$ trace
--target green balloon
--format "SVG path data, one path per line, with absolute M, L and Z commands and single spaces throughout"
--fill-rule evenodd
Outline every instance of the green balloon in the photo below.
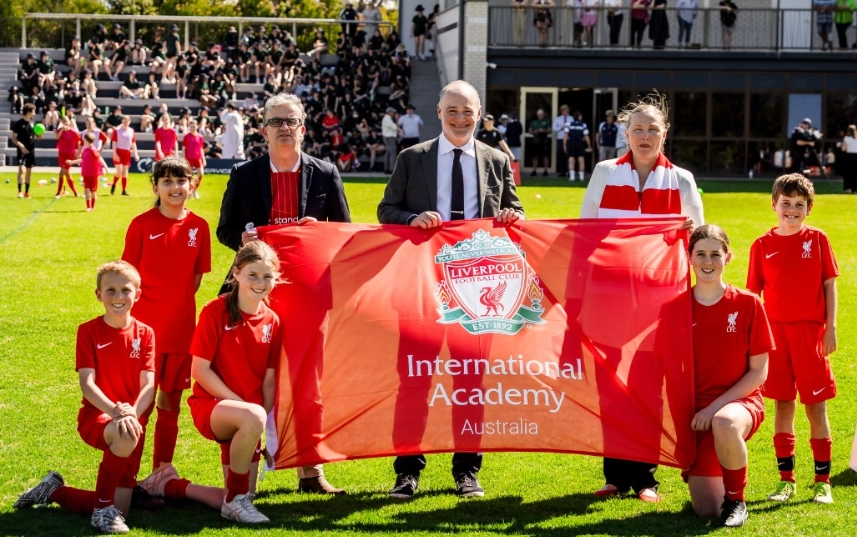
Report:
M 701 195 L 705 193 L 704 192 L 702 188 L 698 187 L 697 189 L 699 194 Z
M 34 126 L 33 131 L 36 136 L 42 136 L 45 132 L 46 131 L 45 126 L 41 123 L 36 123 Z

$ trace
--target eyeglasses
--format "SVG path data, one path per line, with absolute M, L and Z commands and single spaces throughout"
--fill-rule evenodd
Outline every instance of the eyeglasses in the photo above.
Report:
M 284 124 L 291 128 L 297 127 L 301 125 L 303 120 L 299 118 L 294 117 L 282 118 L 277 117 L 275 118 L 270 118 L 265 121 L 266 126 L 277 128 L 281 128 Z

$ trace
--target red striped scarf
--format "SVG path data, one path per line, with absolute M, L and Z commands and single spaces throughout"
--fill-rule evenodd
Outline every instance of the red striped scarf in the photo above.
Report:
M 632 155 L 630 151 L 616 161 L 616 166 L 607 179 L 598 212 L 598 218 L 642 218 L 655 215 L 660 216 L 681 216 L 681 200 L 677 176 L 674 165 L 660 152 L 655 166 L 651 171 L 648 178 L 643 182 L 642 193 L 638 190 L 640 182 L 637 172 L 634 168 Z

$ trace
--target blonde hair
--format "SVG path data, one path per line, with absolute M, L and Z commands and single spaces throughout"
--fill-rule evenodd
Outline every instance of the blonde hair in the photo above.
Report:
M 637 113 L 642 113 L 661 120 L 665 131 L 668 131 L 670 127 L 669 120 L 669 108 L 666 95 L 654 90 L 644 97 L 639 99 L 635 102 L 630 103 L 621 109 L 618 115 L 618 121 L 629 127 L 632 116 Z
M 98 290 L 100 290 L 103 277 L 105 274 L 110 273 L 118 274 L 126 277 L 131 282 L 134 287 L 139 289 L 141 285 L 141 278 L 139 273 L 135 267 L 126 261 L 119 260 L 106 263 L 98 267 L 96 281 Z
M 276 253 L 270 246 L 260 240 L 256 240 L 243 245 L 237 252 L 231 269 L 227 279 L 227 283 L 231 284 L 232 288 L 227 298 L 227 309 L 230 319 L 230 323 L 236 324 L 240 322 L 242 318 L 238 303 L 238 282 L 234 276 L 235 272 L 240 270 L 248 264 L 258 262 L 262 262 L 267 264 L 273 268 L 275 273 L 279 276 L 280 263 Z

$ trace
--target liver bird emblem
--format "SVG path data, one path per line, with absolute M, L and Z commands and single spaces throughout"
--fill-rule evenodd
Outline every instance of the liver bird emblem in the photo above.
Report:
M 485 287 L 481 289 L 481 295 L 479 299 L 480 303 L 486 306 L 486 311 L 484 315 L 487 316 L 493 311 L 495 316 L 500 316 L 504 307 L 501 301 L 505 292 L 507 283 L 504 281 L 495 288 Z

